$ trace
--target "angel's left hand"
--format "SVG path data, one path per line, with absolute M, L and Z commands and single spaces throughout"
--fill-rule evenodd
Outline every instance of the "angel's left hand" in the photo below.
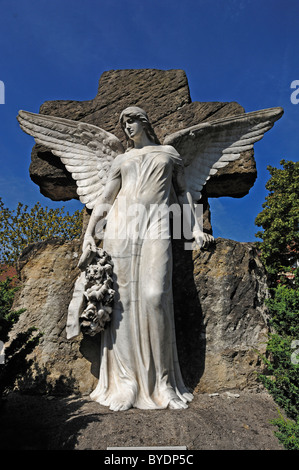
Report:
M 199 249 L 200 248 L 208 248 L 209 245 L 214 242 L 214 238 L 212 235 L 205 233 L 201 231 L 194 231 L 193 234 L 194 239 Z

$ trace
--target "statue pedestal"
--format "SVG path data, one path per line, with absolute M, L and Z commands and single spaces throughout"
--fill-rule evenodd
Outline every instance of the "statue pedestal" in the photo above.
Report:
M 264 300 L 267 295 L 266 276 L 253 244 L 236 242 L 231 240 L 217 239 L 214 246 L 203 252 L 182 251 L 178 241 L 174 241 L 174 272 L 173 277 L 176 332 L 179 360 L 186 385 L 195 392 L 213 393 L 227 389 L 245 389 L 256 385 L 257 373 L 261 366 L 257 350 L 263 352 L 268 332 Z M 77 266 L 81 248 L 80 240 L 64 242 L 54 240 L 34 245 L 20 259 L 20 275 L 23 286 L 18 292 L 13 309 L 26 308 L 10 334 L 12 339 L 33 325 L 44 334 L 39 343 L 26 359 L 27 369 L 17 383 L 22 391 L 68 395 L 73 393 L 88 394 L 93 390 L 97 382 L 99 367 L 99 338 L 80 335 L 72 340 L 67 340 L 65 331 L 68 306 L 72 297 L 73 287 L 79 273 Z

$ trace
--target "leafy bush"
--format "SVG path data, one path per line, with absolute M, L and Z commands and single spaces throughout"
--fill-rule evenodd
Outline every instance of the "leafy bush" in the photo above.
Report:
M 4 342 L 7 341 L 7 336 L 14 323 L 18 320 L 19 316 L 24 310 L 23 309 L 16 311 L 11 310 L 15 294 L 19 287 L 17 286 L 13 286 L 12 283 L 13 279 L 11 277 L 7 277 L 7 278 L 0 282 L 0 340 Z
M 256 225 L 262 227 L 263 231 L 256 232 L 256 237 L 261 238 L 263 241 L 258 243 L 261 250 L 261 258 L 268 272 L 276 277 L 283 268 L 292 266 L 298 257 L 299 235 L 299 201 L 298 197 L 299 187 L 299 162 L 295 162 L 282 160 L 280 163 L 283 167 L 282 169 L 268 166 L 271 177 L 265 187 L 270 191 L 263 205 L 263 211 L 257 216 L 255 221 Z
M 299 406 L 299 356 L 296 349 L 294 349 L 299 342 L 299 310 L 298 306 L 299 294 L 297 285 L 290 287 L 283 285 L 273 289 L 272 297 L 267 303 L 271 317 L 270 324 L 276 331 L 270 334 L 267 346 L 267 358 L 263 358 L 268 368 L 267 374 L 261 375 L 260 378 L 262 382 L 271 394 L 276 402 L 285 412 L 287 417 L 292 419 L 286 420 L 281 416 L 278 420 L 273 420 L 273 424 L 278 426 L 279 432 L 275 433 L 279 439 L 287 449 L 294 449 L 299 450 L 299 418 L 298 414 Z
M 82 229 L 83 211 L 77 211 L 72 215 L 64 212 L 64 208 L 51 209 L 43 208 L 38 201 L 30 210 L 27 205 L 18 204 L 16 210 L 9 210 L 4 204 L 0 197 L 0 264 L 6 266 L 13 266 L 23 250 L 28 244 L 56 237 L 68 240 L 80 237 Z M 32 327 L 26 331 L 19 333 L 4 350 L 4 363 L 0 364 L 0 396 L 13 385 L 18 375 L 23 375 L 27 367 L 26 356 L 36 347 L 42 334 Z M 0 281 L 0 341 L 7 342 L 10 331 L 24 309 L 16 311 L 12 310 L 13 301 L 19 285 L 14 285 L 11 277 L 4 276 L 4 280 Z
M 296 420 L 298 415 L 299 403 L 299 388 L 298 384 L 299 372 L 299 364 L 292 363 L 291 357 L 295 350 L 291 347 L 293 339 L 289 337 L 283 337 L 276 334 L 272 334 L 269 339 L 267 347 L 267 353 L 271 356 L 271 360 L 263 358 L 268 367 L 267 375 L 261 375 L 260 377 L 262 382 L 269 391 L 279 406 L 281 406 L 289 417 Z
M 272 297 L 266 302 L 270 313 L 270 325 L 276 332 L 271 334 L 267 345 L 267 351 L 271 358 L 271 361 L 267 360 L 269 374 L 272 376 L 261 376 L 262 381 L 269 390 L 279 405 L 283 407 L 289 417 L 293 419 L 297 418 L 299 407 L 299 356 L 297 359 L 293 346 L 299 338 L 299 292 L 298 288 L 299 274 L 299 268 L 294 271 L 294 281 L 290 284 L 281 284 L 272 290 Z
M 281 161 L 283 169 L 268 167 L 271 177 L 266 186 L 270 192 L 263 206 L 263 211 L 256 217 L 256 225 L 263 227 L 264 232 L 259 231 L 256 235 L 264 241 L 258 243 L 261 253 L 261 258 L 269 275 L 272 287 L 270 291 L 271 297 L 266 302 L 269 311 L 271 332 L 267 346 L 267 355 L 263 359 L 267 366 L 267 373 L 260 376 L 260 379 L 289 419 L 285 419 L 281 413 L 278 419 L 272 421 L 278 428 L 276 435 L 286 448 L 290 450 L 299 450 L 299 350 L 295 349 L 299 342 L 299 268 L 294 269 L 298 261 L 298 235 L 299 213 L 298 201 L 299 185 L 299 163 Z
M 83 211 L 76 210 L 73 215 L 64 212 L 64 207 L 55 209 L 44 208 L 38 201 L 29 211 L 29 207 L 19 202 L 15 211 L 7 208 L 0 197 L 0 259 L 3 263 L 11 265 L 15 263 L 18 258 L 25 247 L 31 243 L 33 243 L 56 237 L 62 238 L 68 240 L 80 237 L 82 229 Z
M 295 422 L 291 420 L 285 419 L 282 415 L 278 419 L 271 421 L 278 427 L 278 431 L 275 431 L 275 434 L 287 450 L 299 450 L 299 421 Z
M 35 328 L 29 328 L 26 332 L 21 334 L 12 342 L 8 348 L 5 348 L 4 363 L 0 363 L 0 398 L 5 390 L 12 386 L 17 375 L 23 372 L 25 365 L 25 357 L 36 345 L 41 335 L 37 333 Z M 13 284 L 13 278 L 9 277 L 0 282 L 0 339 L 4 344 L 8 339 L 9 332 L 13 326 L 18 320 L 21 313 L 25 312 L 25 309 L 21 309 L 16 311 L 12 309 L 13 302 L 15 294 L 19 287 Z

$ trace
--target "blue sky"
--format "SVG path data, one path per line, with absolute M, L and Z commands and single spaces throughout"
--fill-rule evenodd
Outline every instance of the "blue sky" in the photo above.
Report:
M 32 138 L 22 132 L 15 117 L 21 108 L 36 113 L 45 100 L 90 100 L 96 95 L 100 76 L 106 70 L 134 68 L 183 69 L 187 73 L 192 101 L 237 101 L 248 112 L 269 107 L 282 106 L 285 112 L 281 120 L 254 146 L 258 175 L 257 181 L 246 197 L 239 199 L 228 198 L 210 199 L 214 235 L 241 241 L 254 241 L 257 228 L 254 224 L 255 217 L 260 212 L 267 193 L 265 185 L 270 176 L 266 165 L 278 166 L 281 159 L 297 161 L 299 142 L 299 105 L 291 103 L 291 83 L 299 78 L 298 29 L 299 0 L 45 0 L 0 0 L 1 23 L 0 34 L 0 80 L 5 84 L 5 104 L 0 104 L 0 195 L 11 210 L 21 201 L 31 206 L 38 201 L 50 207 L 64 206 L 72 212 L 79 204 L 75 202 L 57 203 L 43 197 L 29 176 L 30 153 L 34 142 Z

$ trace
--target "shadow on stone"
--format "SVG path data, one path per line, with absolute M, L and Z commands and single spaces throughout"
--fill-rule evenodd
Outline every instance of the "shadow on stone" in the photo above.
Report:
M 33 361 L 28 361 L 27 357 L 35 348 L 39 342 L 41 335 L 35 328 L 28 328 L 26 331 L 18 333 L 17 335 L 5 350 L 5 361 L 3 365 L 1 365 L 0 372 L 0 399 L 5 392 L 15 385 L 14 384 L 18 377 L 23 377 L 26 373 Z
M 80 344 L 80 351 L 82 355 L 86 360 L 90 362 L 90 371 L 93 376 L 97 379 L 99 378 L 100 362 L 100 339 L 101 335 L 99 332 L 97 335 L 93 336 L 84 335 Z
M 29 357 L 38 344 L 41 335 L 32 328 L 23 333 L 19 333 L 6 350 L 6 363 L 0 370 L 1 374 L 0 418 L 1 422 L 0 433 L 0 450 L 71 450 L 75 448 L 79 432 L 83 430 L 92 422 L 101 422 L 101 413 L 91 413 L 87 414 L 81 413 L 81 409 L 87 401 L 73 395 L 76 379 L 62 374 L 56 377 L 51 376 L 51 372 L 46 365 L 43 367 Z
M 0 410 L 1 417 L 0 438 L 0 450 L 71 450 L 75 449 L 78 439 L 79 434 L 84 431 L 91 422 L 101 423 L 101 413 L 85 413 L 81 411 L 87 400 L 72 397 L 58 398 L 52 396 L 28 395 L 24 395 L 17 393 L 12 393 L 2 402 Z
M 184 240 L 173 240 L 173 287 L 174 307 L 176 330 L 176 336 L 179 360 L 183 377 L 187 387 L 194 391 L 199 382 L 205 367 L 205 355 L 206 343 L 205 326 L 203 320 L 203 315 L 201 306 L 193 275 L 194 268 L 191 250 L 184 250 Z

